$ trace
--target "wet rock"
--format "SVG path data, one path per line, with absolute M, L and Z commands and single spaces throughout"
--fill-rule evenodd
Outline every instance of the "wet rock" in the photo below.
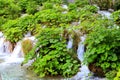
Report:
M 15 44 L 14 44 L 9 41 L 8 42 L 9 46 L 8 44 L 8 49 L 10 52 L 11 53 L 12 53 L 14 48 Z
M 4 40 L 3 46 L 4 50 L 3 52 L 8 53 L 12 53 L 16 44 L 15 43 L 11 43 L 11 42 L 5 39 Z
M 98 67 L 94 64 L 96 63 L 91 63 L 91 65 L 90 63 L 88 67 L 90 71 L 94 73 L 95 76 L 104 77 L 105 75 L 105 74 L 102 69 L 101 67 Z
M 109 12 L 114 12 L 114 9 L 108 9 Z

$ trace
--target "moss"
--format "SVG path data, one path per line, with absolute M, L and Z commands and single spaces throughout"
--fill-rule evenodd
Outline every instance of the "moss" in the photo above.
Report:
M 69 32 L 69 31 L 65 29 L 63 32 L 62 36 L 64 37 L 67 42 L 68 42 L 70 33 Z
M 23 41 L 22 44 L 22 49 L 24 54 L 27 54 L 33 47 L 32 41 L 29 39 L 27 39 Z
M 112 0 L 89 0 L 90 4 L 97 4 L 100 8 L 102 10 L 109 10 L 107 9 L 112 8 L 113 9 L 115 5 L 114 3 L 116 3 Z
M 73 30 L 72 36 L 73 34 L 73 51 L 76 52 L 77 52 L 79 41 L 80 43 L 80 34 L 74 31 Z
M 90 63 L 88 67 L 90 71 L 94 73 L 95 76 L 104 77 L 105 75 L 105 73 L 104 73 L 102 68 L 100 67 L 98 67 L 94 64 L 96 63 Z

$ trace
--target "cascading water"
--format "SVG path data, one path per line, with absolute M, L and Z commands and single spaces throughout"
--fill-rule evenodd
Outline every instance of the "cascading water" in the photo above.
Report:
M 81 62 L 81 65 L 80 72 L 76 73 L 78 74 L 74 76 L 73 79 L 78 80 L 83 80 L 88 79 L 88 75 L 90 72 L 87 66 L 85 65 L 83 65 L 83 62 L 82 64 L 84 57 L 83 58 L 84 53 L 84 49 L 85 47 L 83 43 L 85 41 L 86 35 L 84 35 L 80 37 L 80 40 L 82 41 L 79 42 L 77 52 L 78 58 Z
M 99 9 L 98 13 L 102 15 L 104 17 L 110 18 L 111 14 L 109 11 L 100 11 Z
M 21 64 L 23 60 L 24 60 L 22 51 L 21 46 L 21 41 L 18 42 L 15 47 L 13 51 L 14 52 L 10 52 L 8 48 L 9 48 L 9 45 L 12 45 L 7 41 L 6 41 L 4 36 L 2 32 L 0 32 L 0 80 L 39 80 L 39 79 L 35 74 L 34 75 L 32 71 L 28 71 L 26 68 L 26 66 L 23 66 L 22 68 Z M 26 34 L 29 36 L 25 36 L 25 38 L 23 40 L 28 38 L 33 41 L 35 40 L 35 37 L 30 35 L 31 34 Z
M 4 51 L 4 38 L 2 38 L 2 33 L 0 33 L 0 53 L 3 53 Z
M 84 35 L 80 37 L 80 40 L 82 41 L 79 42 L 77 52 L 78 58 L 81 62 L 80 72 L 79 72 L 72 78 L 69 80 L 106 80 L 104 78 L 100 78 L 92 76 L 92 74 L 90 77 L 89 73 L 90 75 L 90 70 L 87 68 L 89 67 L 83 64 L 84 56 L 84 50 L 85 52 L 84 48 L 85 50 L 85 45 L 82 43 L 85 41 L 86 37 L 86 35 Z M 68 43 L 68 45 L 69 45 L 69 44 Z
M 71 37 L 70 35 L 67 47 L 67 49 L 71 49 L 73 44 L 73 39 Z
M 81 42 L 78 44 L 78 48 L 77 53 L 78 57 L 81 62 L 83 61 L 84 48 L 85 47 L 83 43 L 85 40 L 86 35 L 85 37 L 85 35 L 80 37 Z

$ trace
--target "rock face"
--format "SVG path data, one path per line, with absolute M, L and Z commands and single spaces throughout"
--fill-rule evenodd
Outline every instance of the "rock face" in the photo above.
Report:
M 101 77 L 105 76 L 104 72 L 103 72 L 102 68 L 95 66 L 95 63 L 91 63 L 91 65 L 90 63 L 88 67 L 90 71 L 94 73 L 94 75 Z
M 14 44 L 13 44 L 9 41 L 8 41 L 3 37 L 1 37 L 0 40 L 0 48 L 2 53 L 12 53 L 12 52 L 14 48 Z
M 103 10 L 114 9 L 114 10 L 118 9 L 119 6 L 119 10 L 120 9 L 119 5 L 120 7 L 120 1 L 118 0 L 89 0 L 90 5 L 91 4 L 95 4 L 99 6 L 101 10 Z
M 15 44 L 12 44 L 9 40 L 8 43 L 9 44 L 8 47 L 9 52 L 12 53 L 14 49 Z

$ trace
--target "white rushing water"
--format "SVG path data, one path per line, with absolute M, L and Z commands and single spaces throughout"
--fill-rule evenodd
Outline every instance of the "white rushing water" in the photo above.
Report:
M 108 11 L 100 11 L 99 9 L 98 13 L 102 15 L 104 17 L 108 17 L 106 18 L 110 19 L 111 13 Z
M 85 47 L 83 43 L 85 41 L 86 35 L 84 35 L 80 37 L 80 41 L 81 40 L 78 45 L 77 54 L 80 61 L 82 62 L 84 58 L 83 57 L 84 53 L 84 49 Z
M 69 36 L 69 40 L 67 45 L 67 49 L 71 49 L 73 44 L 73 40 L 71 36 Z
M 12 52 L 10 52 L 10 49 L 9 51 L 11 45 L 9 41 L 6 40 L 2 32 L 0 32 L 0 80 L 39 80 L 39 79 L 35 74 L 34 75 L 32 71 L 28 71 L 26 70 L 26 66 L 22 67 L 21 64 L 22 63 L 24 59 L 23 56 L 24 56 L 22 50 L 21 43 L 23 40 L 30 39 L 30 40 L 35 42 L 35 38 L 33 35 L 32 37 L 29 31 L 25 36 L 25 38 L 21 41 L 17 42 Z
M 88 75 L 90 72 L 87 66 L 86 65 L 82 65 L 84 64 L 82 63 L 84 59 L 84 51 L 85 45 L 82 43 L 85 41 L 86 35 L 84 35 L 80 37 L 80 40 L 82 41 L 79 42 L 77 52 L 78 58 L 81 62 L 81 65 L 80 72 L 76 73 L 78 74 L 74 76 L 73 79 L 78 80 L 84 80 L 88 79 Z
M 79 72 L 73 77 L 68 80 L 106 80 L 104 78 L 100 78 L 92 76 L 92 75 L 93 74 L 89 75 L 90 73 L 90 69 L 89 71 L 88 66 L 84 65 L 83 62 L 84 58 L 85 46 L 83 43 L 85 41 L 86 37 L 86 35 L 82 35 L 84 36 L 80 36 L 80 40 L 82 41 L 79 42 L 77 52 L 78 58 L 81 62 L 80 72 Z M 72 48 L 73 41 L 72 38 L 69 38 L 68 44 L 67 47 L 68 49 Z

